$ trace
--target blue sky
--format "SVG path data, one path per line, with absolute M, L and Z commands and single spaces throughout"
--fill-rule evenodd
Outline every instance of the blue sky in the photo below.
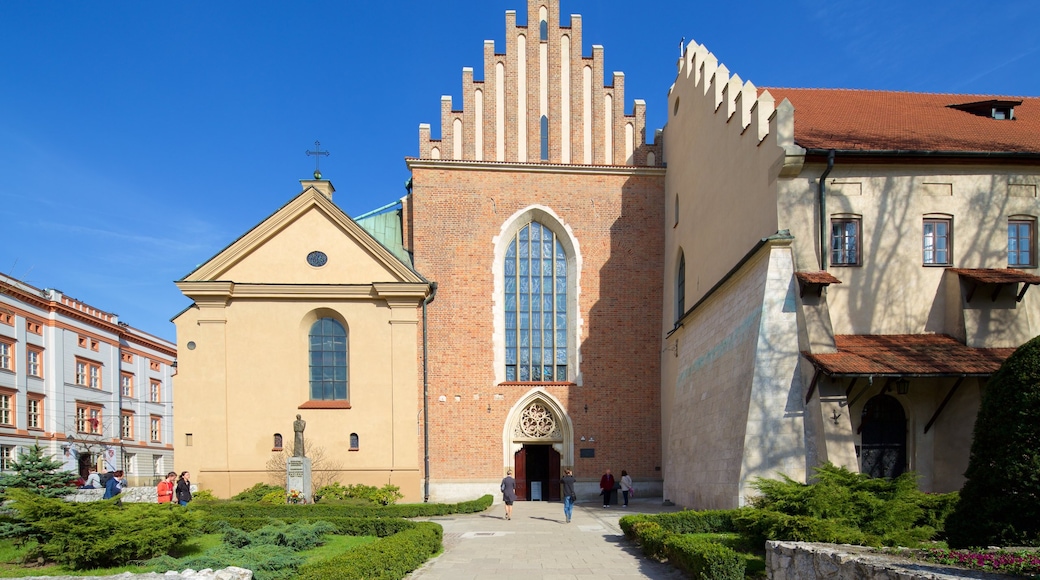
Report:
M 169 319 L 191 303 L 172 284 L 295 196 L 315 165 L 304 153 L 317 139 L 332 155 L 321 160 L 321 170 L 337 189 L 335 201 L 352 217 L 401 198 L 409 175 L 403 158 L 417 154 L 418 124 L 429 123 L 438 136 L 440 96 L 448 94 L 461 104 L 461 68 L 472 67 L 480 76 L 483 41 L 490 38 L 503 51 L 505 10 L 517 10 L 519 22 L 526 22 L 526 0 L 463 0 L 375 2 L 313 1 L 34 2 L 13 0 L 0 5 L 0 271 L 42 288 L 54 288 L 119 316 L 123 322 L 172 341 L 176 332 Z M 1040 96 L 1040 37 L 1032 32 L 1040 18 L 1040 1 L 1011 0 L 990 6 L 962 0 L 842 2 L 833 0 L 749 1 L 744 2 L 561 0 L 564 25 L 573 13 L 583 14 L 584 55 L 597 43 L 605 47 L 606 70 L 626 73 L 626 111 L 637 97 L 648 102 L 648 135 L 665 123 L 665 102 L 683 37 L 703 43 L 733 72 L 759 86 L 848 88 Z

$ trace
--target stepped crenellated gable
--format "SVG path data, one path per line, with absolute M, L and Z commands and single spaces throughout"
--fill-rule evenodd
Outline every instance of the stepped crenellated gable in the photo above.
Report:
M 759 146 L 771 139 L 772 143 L 784 149 L 790 162 L 792 158 L 799 158 L 805 152 L 794 143 L 794 107 L 786 98 L 778 104 L 768 90 L 759 90 L 749 81 L 743 81 L 737 74 L 732 74 L 704 45 L 691 41 L 685 47 L 678 64 L 678 76 L 669 91 L 669 101 L 673 116 L 679 109 L 678 99 L 699 96 L 707 100 L 708 106 L 713 105 L 714 114 L 721 116 L 745 138 L 754 139 L 754 144 Z
M 624 73 L 614 71 L 611 85 L 603 85 L 603 46 L 594 45 L 590 57 L 582 56 L 582 23 L 580 15 L 571 15 L 570 26 L 560 26 L 559 0 L 528 0 L 527 26 L 516 25 L 516 11 L 507 11 L 505 53 L 496 52 L 494 41 L 485 40 L 483 80 L 475 80 L 472 68 L 463 68 L 461 110 L 454 109 L 451 96 L 443 96 L 441 103 L 441 139 L 431 139 L 430 124 L 421 124 L 419 131 L 419 157 L 423 159 L 545 163 L 560 164 L 661 166 L 660 143 L 647 144 L 645 133 L 645 101 L 635 100 L 631 115 L 625 115 Z

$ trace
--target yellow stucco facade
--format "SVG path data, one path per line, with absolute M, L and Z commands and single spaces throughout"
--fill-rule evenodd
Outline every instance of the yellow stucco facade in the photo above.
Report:
M 416 389 L 418 382 L 418 328 L 420 307 L 429 292 L 429 284 L 349 218 L 331 200 L 334 190 L 328 181 L 303 181 L 304 190 L 279 210 L 180 281 L 177 287 L 195 303 L 175 318 L 179 352 L 178 388 L 175 392 L 177 471 L 190 471 L 196 484 L 225 498 L 260 482 L 269 482 L 268 463 L 277 452 L 278 438 L 291 453 L 295 415 L 300 414 L 306 422 L 305 437 L 309 456 L 322 447 L 324 460 L 314 466 L 315 478 L 333 476 L 344 483 L 399 486 L 407 501 L 420 501 L 419 429 Z M 312 400 L 310 389 L 309 336 L 314 322 L 328 317 L 346 329 L 349 380 L 346 399 Z M 320 252 L 325 260 L 307 259 L 314 252 Z

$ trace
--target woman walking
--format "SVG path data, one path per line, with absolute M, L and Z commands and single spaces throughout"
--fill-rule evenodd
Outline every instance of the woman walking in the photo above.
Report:
M 566 519 L 566 523 L 571 523 L 573 505 L 576 499 L 576 496 L 574 488 L 575 480 L 571 469 L 566 469 L 564 477 L 561 480 L 563 491 L 564 511 Z
M 505 519 L 511 520 L 511 516 L 513 503 L 516 499 L 515 488 L 516 483 L 513 477 L 513 469 L 508 469 L 500 485 L 500 489 L 503 494 L 503 501 L 505 505 Z
M 185 507 L 192 499 L 192 494 L 190 488 L 190 473 L 187 471 L 182 471 L 176 484 L 175 494 L 178 504 Z

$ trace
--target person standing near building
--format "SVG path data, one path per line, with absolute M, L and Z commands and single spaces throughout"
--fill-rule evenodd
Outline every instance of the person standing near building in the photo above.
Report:
M 192 500 L 192 494 L 190 488 L 190 474 L 187 470 L 180 474 L 176 484 L 175 491 L 176 499 L 179 505 L 185 506 Z
M 500 489 L 503 495 L 503 501 L 505 505 L 505 519 L 511 520 L 512 507 L 513 503 L 516 499 L 515 488 L 516 483 L 513 477 L 513 469 L 508 469 L 500 485 Z
M 566 523 L 571 523 L 573 505 L 576 499 L 576 496 L 574 488 L 575 480 L 571 469 L 566 469 L 565 474 L 561 481 L 563 492 L 564 512 L 566 519 Z
M 604 504 L 603 507 L 605 508 L 609 507 L 615 484 L 615 480 L 609 468 L 605 470 L 600 482 L 601 495 L 603 495 Z
M 173 499 L 177 474 L 171 471 L 166 475 L 165 479 L 159 482 L 157 486 L 157 500 L 159 504 L 171 503 Z
M 620 487 L 623 497 L 623 506 L 621 507 L 627 508 L 629 503 L 629 496 L 633 486 L 632 478 L 631 478 L 626 470 L 622 470 L 621 474 Z

